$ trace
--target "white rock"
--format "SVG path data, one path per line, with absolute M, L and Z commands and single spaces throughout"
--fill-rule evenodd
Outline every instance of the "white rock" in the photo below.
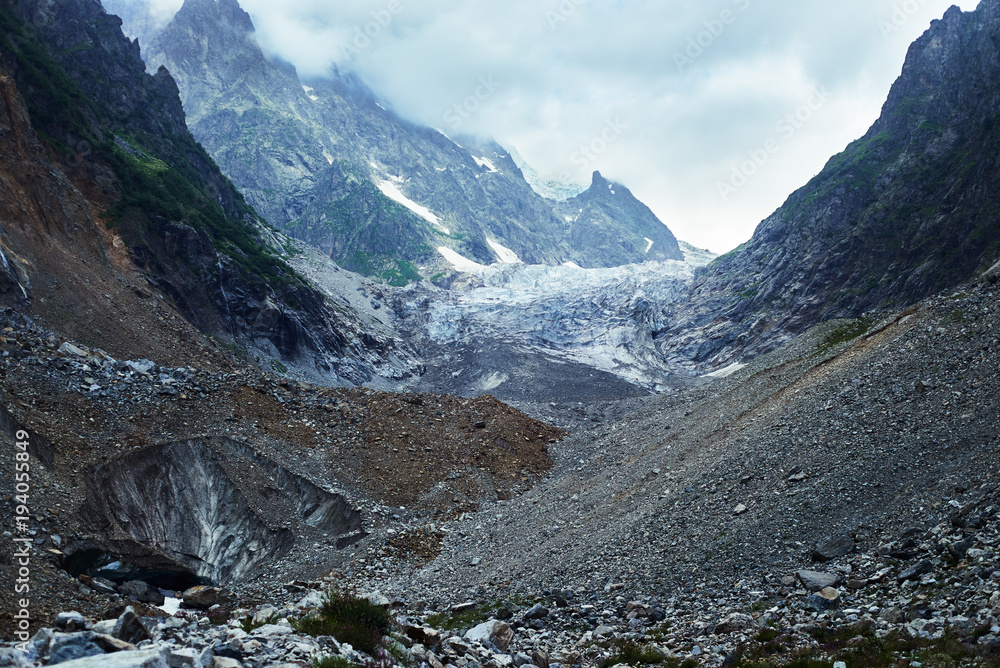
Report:
M 287 635 L 293 633 L 293 630 L 289 624 L 267 624 L 254 630 L 252 634 L 253 637 L 264 638 L 279 635 Z
M 305 596 L 296 603 L 295 608 L 299 610 L 318 608 L 322 605 L 324 596 L 320 591 L 314 590 Z
M 470 629 L 464 636 L 465 639 L 471 642 L 477 642 L 484 645 L 490 640 L 496 621 L 494 620 L 490 620 Z
M 166 658 L 167 651 L 163 649 L 153 649 L 131 652 L 123 652 L 93 656 L 66 662 L 58 664 L 64 668 L 170 668 Z

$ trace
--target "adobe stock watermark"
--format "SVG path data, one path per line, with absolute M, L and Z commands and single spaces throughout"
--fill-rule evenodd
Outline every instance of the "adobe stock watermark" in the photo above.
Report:
M 403 3 L 399 0 L 389 0 L 386 6 L 382 9 L 371 12 L 372 19 L 364 24 L 355 26 L 350 43 L 342 47 L 345 57 L 349 59 L 355 58 L 371 46 L 374 41 L 379 38 L 395 19 L 404 9 Z
M 878 26 L 883 38 L 887 39 L 902 29 L 913 17 L 917 15 L 928 0 L 905 0 L 904 2 L 898 3 L 893 5 L 892 10 L 888 18 L 879 20 Z
M 555 31 L 560 26 L 565 23 L 583 6 L 589 3 L 590 0 L 562 0 L 555 10 L 547 10 L 545 14 L 550 30 Z
M 746 185 L 770 161 L 771 157 L 779 152 L 783 144 L 792 139 L 815 115 L 833 96 L 825 87 L 814 88 L 805 103 L 792 112 L 787 114 L 776 123 L 775 129 L 779 136 L 769 138 L 759 147 L 747 151 L 747 159 L 737 165 L 733 165 L 728 181 L 717 181 L 717 189 L 724 202 Z
M 678 71 L 682 74 L 709 50 L 726 31 L 728 27 L 736 23 L 740 12 L 745 12 L 751 5 L 752 0 L 730 0 L 737 10 L 727 8 L 722 10 L 717 17 L 705 20 L 703 24 L 704 29 L 689 37 L 685 48 L 681 51 L 677 51 L 672 55 Z
M 486 101 L 490 99 L 501 86 L 500 82 L 495 81 L 493 75 L 479 77 L 478 84 L 470 95 L 455 104 L 444 113 L 443 119 L 453 131 L 459 130 L 466 121 L 479 110 Z
M 12 556 L 12 562 L 17 569 L 14 584 L 14 637 L 19 643 L 16 649 L 27 652 L 31 634 L 30 591 L 32 538 L 29 534 L 30 526 L 30 507 L 31 477 L 28 433 L 20 429 L 16 434 L 14 465 L 15 513 L 15 534 L 13 540 L 16 546 Z

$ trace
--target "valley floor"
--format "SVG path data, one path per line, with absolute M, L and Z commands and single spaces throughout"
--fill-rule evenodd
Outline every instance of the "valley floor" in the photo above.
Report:
M 74 608 L 94 617 L 118 616 L 123 599 L 96 593 L 57 569 L 63 539 L 95 530 L 72 516 L 88 506 L 86 470 L 154 443 L 109 440 L 145 424 L 158 443 L 199 442 L 208 461 L 249 442 L 270 493 L 258 503 L 247 481 L 225 482 L 242 493 L 270 532 L 290 527 L 290 543 L 275 542 L 264 573 L 228 582 L 240 606 L 272 604 L 278 617 L 298 615 L 293 605 L 309 587 L 339 586 L 386 597 L 412 634 L 403 641 L 423 664 L 508 666 L 518 661 L 591 664 L 644 652 L 650 663 L 687 660 L 714 665 L 752 659 L 786 663 L 799 651 L 838 660 L 874 647 L 917 661 L 934 652 L 963 652 L 976 664 L 1000 647 L 997 522 L 1000 502 L 997 420 L 1000 404 L 1000 288 L 982 283 L 895 314 L 823 325 L 724 379 L 681 387 L 667 395 L 585 403 L 527 402 L 521 407 L 544 418 L 572 415 L 568 437 L 494 401 L 317 388 L 268 378 L 164 368 L 140 375 L 126 363 L 83 370 L 89 359 L 68 359 L 43 340 L 8 331 L 2 379 L 12 402 L 6 425 L 65 436 L 48 441 L 52 466 L 40 476 L 36 529 L 45 613 Z M 342 494 L 360 510 L 365 533 L 337 546 L 295 516 L 305 482 L 314 481 L 328 494 Z M 438 644 L 415 629 L 429 623 L 457 636 L 482 623 L 475 635 Z M 514 630 L 503 653 L 484 631 L 495 616 Z M 130 390 L 104 396 L 82 383 L 104 386 L 117 373 L 130 378 Z M 253 652 L 247 650 L 244 666 L 272 665 Z M 191 630 L 186 643 L 215 642 Z M 337 473 L 337 462 L 353 463 L 350 476 Z M 267 512 L 271 494 L 287 510 Z

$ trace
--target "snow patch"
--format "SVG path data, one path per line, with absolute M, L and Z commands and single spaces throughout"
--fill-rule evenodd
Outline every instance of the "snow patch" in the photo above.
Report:
M 457 252 L 447 247 L 438 247 L 438 252 L 458 271 L 469 273 L 478 273 L 487 269 L 487 267 L 465 257 L 461 255 Z
M 473 156 L 474 161 L 481 167 L 486 167 L 490 173 L 500 173 L 492 161 L 484 157 L 481 158 Z
M 302 85 L 303 89 L 309 98 L 314 101 L 318 101 L 320 98 L 314 94 L 314 89 L 306 85 Z
M 502 264 L 518 264 L 522 263 L 519 257 L 511 250 L 503 246 L 497 242 L 487 238 L 487 242 L 488 244 L 496 254 Z
M 715 379 L 727 378 L 747 366 L 748 365 L 736 362 L 735 363 L 711 373 L 703 375 L 706 378 L 717 378 Z
M 179 610 L 182 602 L 181 599 L 170 597 L 165 597 L 164 604 L 157 607 L 165 612 L 169 616 L 175 615 Z
M 425 220 L 431 223 L 440 229 L 446 234 L 450 234 L 449 229 L 442 225 L 439 217 L 435 215 L 427 208 L 418 204 L 407 198 L 391 180 L 384 180 L 378 184 L 380 191 L 389 198 L 404 206 Z M 392 178 L 403 180 L 399 177 L 389 177 Z
M 456 142 L 444 132 L 438 128 L 434 128 L 437 132 L 453 143 L 457 147 L 464 150 L 464 147 Z
M 482 378 L 477 382 L 478 390 L 483 393 L 488 393 L 496 389 L 509 380 L 509 375 L 501 372 L 495 372 Z
M 572 261 L 565 261 L 562 266 L 577 269 L 582 269 L 582 267 L 576 263 Z
M 644 238 L 648 245 L 647 246 L 644 252 L 644 253 L 648 254 L 648 253 L 652 248 L 654 244 L 654 241 L 648 238 Z

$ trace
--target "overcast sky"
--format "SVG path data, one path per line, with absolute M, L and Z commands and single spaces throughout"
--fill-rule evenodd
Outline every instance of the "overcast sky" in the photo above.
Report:
M 652 208 L 680 239 L 723 253 L 749 238 L 757 224 L 821 169 L 827 160 L 865 132 L 877 117 L 891 85 L 900 72 L 909 44 L 953 3 L 972 11 L 977 1 L 912 0 L 534 0 L 240 0 L 255 22 L 262 47 L 294 63 L 302 76 L 322 76 L 334 65 L 356 72 L 401 114 L 451 135 L 478 133 L 513 148 L 544 177 L 587 184 L 594 169 L 624 184 Z M 156 0 L 167 14 L 180 6 L 180 0 Z

